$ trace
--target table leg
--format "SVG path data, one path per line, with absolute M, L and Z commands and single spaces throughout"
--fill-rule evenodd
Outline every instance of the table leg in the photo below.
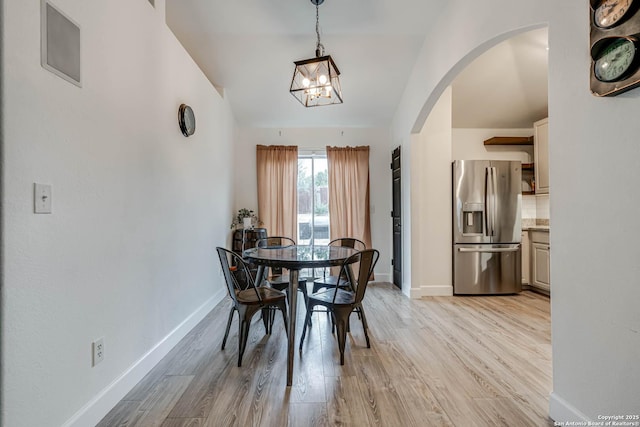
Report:
M 292 384 L 295 343 L 296 327 L 297 303 L 297 296 L 298 284 L 299 270 L 290 269 L 289 274 L 289 287 L 288 291 L 289 307 L 288 344 L 288 351 L 287 380 L 287 386 L 291 386 Z
M 255 279 L 255 286 L 258 287 L 262 285 L 262 279 L 264 275 L 265 267 L 264 265 L 258 265 L 258 266 Z

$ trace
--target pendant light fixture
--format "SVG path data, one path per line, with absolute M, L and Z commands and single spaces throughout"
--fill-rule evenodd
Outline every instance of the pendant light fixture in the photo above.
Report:
M 310 0 L 316 7 L 316 33 L 317 37 L 316 50 L 316 57 L 310 59 L 295 61 L 295 68 L 290 89 L 291 94 L 306 107 L 310 107 L 334 104 L 339 104 L 343 102 L 339 77 L 340 73 L 331 56 L 324 54 L 324 47 L 320 41 L 319 20 L 319 6 L 325 0 Z

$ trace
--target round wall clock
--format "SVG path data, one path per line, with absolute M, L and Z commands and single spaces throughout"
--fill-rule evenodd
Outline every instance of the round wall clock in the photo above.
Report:
M 187 137 L 191 135 L 195 132 L 195 116 L 193 111 L 191 107 L 185 104 L 181 104 L 178 113 L 179 125 L 183 135 Z
M 615 96 L 640 86 L 640 0 L 589 0 L 590 14 L 590 85 L 591 93 L 596 96 Z
M 638 68 L 638 63 L 636 55 L 637 49 L 636 45 L 638 40 L 630 36 L 628 37 L 619 37 L 614 39 L 604 47 L 594 59 L 594 72 L 595 76 L 599 81 L 606 82 L 618 81 L 623 79 Z
M 601 0 L 600 4 L 594 9 L 594 21 L 597 26 L 601 28 L 610 28 L 618 24 L 626 15 L 631 8 L 633 0 Z

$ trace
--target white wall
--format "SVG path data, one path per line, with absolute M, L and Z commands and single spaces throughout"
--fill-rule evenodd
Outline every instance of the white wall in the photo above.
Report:
M 232 207 L 232 164 L 226 159 L 232 153 L 234 122 L 230 110 L 164 24 L 164 1 L 156 0 L 157 10 L 146 1 L 111 0 L 103 2 L 59 0 L 54 3 L 81 26 L 83 88 L 78 88 L 40 67 L 40 1 L 3 1 L 2 70 L 2 271 L 2 426 L 94 425 L 153 364 L 225 294 L 214 248 L 225 243 Z M 33 182 L 53 185 L 53 215 L 33 215 Z M 177 107 L 184 102 L 195 108 L 197 132 L 188 139 L 181 135 L 177 122 Z M 91 341 L 104 336 L 105 360 L 91 368 Z
M 347 146 L 370 145 L 370 198 L 372 246 L 380 251 L 380 257 L 375 270 L 376 280 L 391 281 L 392 231 L 390 214 L 391 210 L 391 172 L 390 168 L 391 156 L 389 130 L 385 128 L 291 128 L 278 129 L 258 128 L 240 128 L 238 132 L 238 136 L 235 148 L 235 177 L 236 209 L 247 207 L 257 210 L 256 145 L 297 145 L 300 150 L 313 150 L 324 151 L 327 146 Z
M 414 190 L 411 175 L 412 173 L 411 160 L 413 156 L 412 150 L 412 146 L 417 146 L 418 135 L 407 135 L 400 139 L 396 139 L 396 146 L 401 146 L 401 235 L 402 257 L 402 292 L 407 296 L 411 297 L 413 286 L 413 282 L 411 278 L 413 269 L 412 239 L 406 236 L 411 236 L 413 228 L 412 216 L 412 210 L 413 200 L 411 195 Z M 416 186 L 421 185 L 417 181 Z
M 444 92 L 434 107 L 419 135 L 412 137 L 410 167 L 412 183 L 417 184 L 411 187 L 411 250 L 412 258 L 410 297 L 445 295 L 452 295 L 453 291 L 452 285 L 451 192 L 452 185 L 451 181 L 452 117 L 452 91 L 450 87 Z
M 587 3 L 577 0 L 568 0 L 555 5 L 556 12 L 550 15 L 549 85 L 550 95 L 549 115 L 550 167 L 551 270 L 553 284 L 551 288 L 554 390 L 551 402 L 552 416 L 567 411 L 580 412 L 595 421 L 599 415 L 615 414 L 640 415 L 638 388 L 640 382 L 640 311 L 637 306 L 640 299 L 640 250 L 635 237 L 640 235 L 638 184 L 640 180 L 640 145 L 637 138 L 640 133 L 640 90 L 636 89 L 618 97 L 598 98 L 589 94 L 589 65 Z
M 533 162 L 533 146 L 516 146 L 494 145 L 485 146 L 484 141 L 495 136 L 531 136 L 535 133 L 532 128 L 524 129 L 482 129 L 454 128 L 452 132 L 452 160 L 518 160 L 524 163 L 528 163 Z
M 640 171 L 640 147 L 636 137 L 640 133 L 638 89 L 618 97 L 599 99 L 589 93 L 588 11 L 589 3 L 582 0 L 568 0 L 563 2 L 489 0 L 482 3 L 454 0 L 447 11 L 433 26 L 414 69 L 392 127 L 392 139 L 406 141 L 410 132 L 418 132 L 445 87 L 449 85 L 457 72 L 483 51 L 514 33 L 549 22 L 549 74 L 550 162 L 551 272 L 552 335 L 554 388 L 550 401 L 550 416 L 557 421 L 597 421 L 599 415 L 640 414 L 637 386 L 640 382 L 640 310 L 636 309 L 639 300 L 640 250 L 633 237 L 640 234 L 640 222 L 633 220 L 640 207 L 640 198 L 636 197 Z M 438 34 L 465 34 L 450 38 L 443 44 Z M 412 253 L 412 265 L 418 262 Z

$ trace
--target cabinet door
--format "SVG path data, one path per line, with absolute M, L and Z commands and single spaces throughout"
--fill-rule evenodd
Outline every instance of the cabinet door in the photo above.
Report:
M 534 242 L 531 246 L 532 252 L 532 285 L 548 291 L 550 288 L 550 258 L 549 245 L 547 244 Z
M 522 234 L 521 247 L 522 245 L 522 284 L 530 284 L 530 252 L 529 231 L 523 231 Z
M 544 119 L 534 123 L 534 147 L 535 169 L 535 194 L 545 194 L 549 193 L 549 162 L 548 119 Z

